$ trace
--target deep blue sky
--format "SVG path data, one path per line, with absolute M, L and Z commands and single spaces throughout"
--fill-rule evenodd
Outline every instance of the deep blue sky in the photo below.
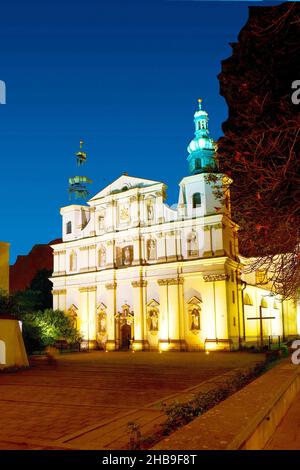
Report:
M 226 119 L 227 111 L 223 98 L 219 96 L 218 74 L 221 60 L 232 54 L 228 43 L 235 41 L 248 16 L 248 6 L 255 2 L 209 2 L 150 0 L 131 1 L 62 0 L 58 1 L 11 0 L 1 4 L 0 27 L 0 79 L 5 81 L 7 86 L 7 105 L 0 106 L 1 172 L 0 199 L 2 203 L 0 230 L 0 240 L 11 242 L 11 263 L 18 254 L 26 254 L 34 244 L 47 242 L 61 235 L 60 207 L 69 204 L 67 191 L 68 177 L 77 173 L 74 156 L 81 138 L 85 141 L 89 159 L 84 171 L 94 182 L 91 189 L 92 195 L 126 171 L 131 175 L 164 181 L 168 186 L 168 204 L 176 203 L 178 192 L 178 181 L 187 174 L 186 148 L 193 135 L 193 115 L 199 96 L 204 99 L 203 105 L 210 115 L 210 133 L 216 140 L 221 134 L 221 123 Z

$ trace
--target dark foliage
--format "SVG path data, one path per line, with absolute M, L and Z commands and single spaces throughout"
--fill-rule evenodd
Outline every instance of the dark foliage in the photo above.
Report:
M 300 282 L 300 259 L 299 238 L 300 216 L 300 105 L 294 105 L 291 99 L 293 91 L 291 87 L 293 82 L 300 79 L 300 3 L 290 2 L 276 6 L 264 7 L 249 7 L 249 20 L 240 33 L 237 43 L 232 44 L 233 55 L 222 62 L 222 71 L 219 76 L 220 92 L 225 98 L 228 105 L 228 119 L 223 125 L 224 137 L 218 141 L 218 158 L 220 170 L 232 178 L 231 197 L 233 217 L 240 227 L 240 250 L 244 256 L 256 256 L 255 269 L 263 266 L 269 273 L 275 291 L 281 293 L 287 297 L 296 295 Z

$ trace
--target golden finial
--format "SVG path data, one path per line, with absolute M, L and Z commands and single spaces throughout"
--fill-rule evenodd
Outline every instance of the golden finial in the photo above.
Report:
M 81 150 L 84 142 L 82 141 L 84 140 L 80 140 L 80 148 Z
M 199 103 L 202 103 L 202 99 L 200 97 L 198 100 Z

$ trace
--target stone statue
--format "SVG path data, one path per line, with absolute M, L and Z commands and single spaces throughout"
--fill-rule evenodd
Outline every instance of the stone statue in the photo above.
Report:
M 198 309 L 194 308 L 191 315 L 192 317 L 191 331 L 192 330 L 200 330 L 200 314 Z
M 131 257 L 131 248 L 130 246 L 126 246 L 124 249 L 123 256 L 123 264 L 126 266 L 131 265 L 132 260 Z
M 102 312 L 99 316 L 99 321 L 98 326 L 100 334 L 101 333 L 105 333 L 106 331 L 106 315 L 103 313 Z
M 157 311 L 153 310 L 151 310 L 150 313 L 150 321 L 151 319 L 150 327 L 150 331 L 158 331 L 158 315 Z
M 157 256 L 156 255 L 156 241 L 152 239 L 149 239 L 147 243 L 147 256 L 149 260 L 155 260 Z
M 148 221 L 152 221 L 154 217 L 154 211 L 153 206 L 154 205 L 150 204 L 148 205 L 147 206 L 147 219 Z
M 100 267 L 104 267 L 106 263 L 106 250 L 104 246 L 102 245 L 99 250 L 99 265 Z
M 192 256 L 198 254 L 198 244 L 197 233 L 193 230 L 189 236 L 188 241 L 188 254 Z

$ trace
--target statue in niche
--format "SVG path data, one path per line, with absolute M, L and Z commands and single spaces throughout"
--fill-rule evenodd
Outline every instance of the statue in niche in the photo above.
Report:
M 129 220 L 129 207 L 124 205 L 120 207 L 120 220 L 124 222 Z
M 198 309 L 196 308 L 195 307 L 192 311 L 191 315 L 192 321 L 191 326 L 191 330 L 200 330 L 200 313 Z
M 99 319 L 98 328 L 100 333 L 106 333 L 106 315 L 105 313 L 101 313 L 100 315 L 99 313 Z
M 147 219 L 148 221 L 152 221 L 154 218 L 154 211 L 153 204 L 151 203 L 147 205 Z
M 155 310 L 151 310 L 149 314 L 150 322 L 150 331 L 158 331 L 158 312 Z
M 147 242 L 147 258 L 150 260 L 155 260 L 157 256 L 156 255 L 156 240 L 152 239 L 149 239 Z
M 128 266 L 131 265 L 132 261 L 133 246 L 127 246 L 123 248 L 123 264 L 124 266 Z
M 104 224 L 105 218 L 104 213 L 101 213 L 99 216 L 98 220 L 98 224 L 99 228 L 100 231 L 104 229 Z
M 190 256 L 194 256 L 198 255 L 198 244 L 197 233 L 193 230 L 189 236 L 188 239 L 188 255 Z
M 100 267 L 104 267 L 106 263 L 106 250 L 104 246 L 102 245 L 99 250 L 99 265 Z

